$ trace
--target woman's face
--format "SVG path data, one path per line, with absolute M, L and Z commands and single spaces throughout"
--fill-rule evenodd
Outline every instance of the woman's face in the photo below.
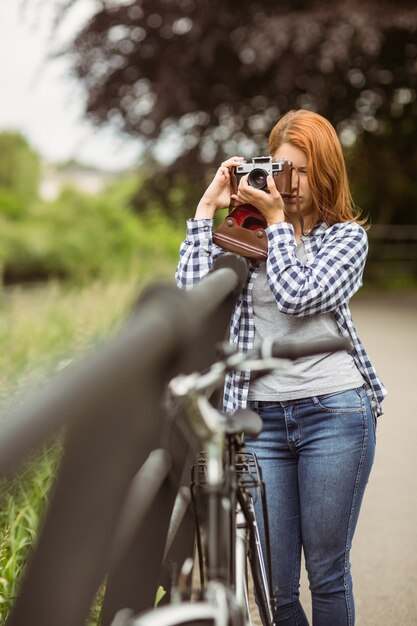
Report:
M 298 169 L 299 175 L 299 198 L 301 211 L 305 217 L 313 212 L 313 199 L 307 175 L 307 156 L 303 151 L 289 143 L 283 143 L 272 156 L 277 159 L 284 159 L 292 162 L 294 166 Z M 297 185 L 298 181 L 295 173 L 293 173 L 292 180 L 292 192 L 290 197 L 284 199 L 284 212 L 289 218 L 297 216 L 296 199 Z

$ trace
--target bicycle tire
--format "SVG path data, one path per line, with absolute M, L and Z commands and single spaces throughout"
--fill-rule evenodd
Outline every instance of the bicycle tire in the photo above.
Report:
M 250 505 L 248 503 L 242 492 L 238 492 L 238 499 L 247 522 L 248 543 L 247 556 L 251 572 L 259 615 L 264 625 L 272 626 L 273 622 L 272 615 L 272 599 L 266 574 L 265 567 L 265 563 L 261 564 L 262 554 L 258 554 L 259 537 L 257 538 L 255 532 L 255 527 L 257 527 L 256 516 L 252 501 Z
M 169 605 L 148 611 L 134 618 L 128 622 L 128 626 L 216 626 L 216 620 L 213 612 L 213 608 L 206 605 L 197 603 L 193 604 L 189 603 L 174 605 Z
M 125 626 L 245 626 L 244 614 L 237 605 L 231 592 L 223 583 L 209 582 L 209 599 L 201 602 L 186 601 L 155 608 L 131 619 Z

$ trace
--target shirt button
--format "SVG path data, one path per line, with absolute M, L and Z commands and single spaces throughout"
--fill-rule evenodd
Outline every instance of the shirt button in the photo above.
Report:
M 209 230 L 209 226 L 205 225 L 207 226 L 204 226 L 204 231 L 208 231 Z

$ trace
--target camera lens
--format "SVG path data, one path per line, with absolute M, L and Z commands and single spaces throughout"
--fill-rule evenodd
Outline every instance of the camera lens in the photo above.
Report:
M 255 168 L 249 173 L 248 180 L 248 184 L 253 187 L 261 190 L 267 187 L 267 175 L 268 175 L 266 171 L 259 168 Z

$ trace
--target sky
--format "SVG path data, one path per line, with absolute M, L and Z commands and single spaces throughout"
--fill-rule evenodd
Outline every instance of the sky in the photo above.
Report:
M 48 60 L 47 55 L 51 48 L 51 27 L 53 0 L 27 0 L 24 7 L 22 0 L 0 0 L 0 130 L 16 130 L 21 132 L 46 163 L 63 162 L 72 159 L 103 169 L 120 170 L 134 165 L 141 153 L 138 142 L 116 132 L 108 127 L 98 128 L 87 121 L 83 115 L 84 97 L 82 87 L 70 76 L 69 63 L 65 59 Z M 64 43 L 88 17 L 94 5 L 92 0 L 84 0 L 76 4 L 62 28 L 54 32 L 55 42 Z

